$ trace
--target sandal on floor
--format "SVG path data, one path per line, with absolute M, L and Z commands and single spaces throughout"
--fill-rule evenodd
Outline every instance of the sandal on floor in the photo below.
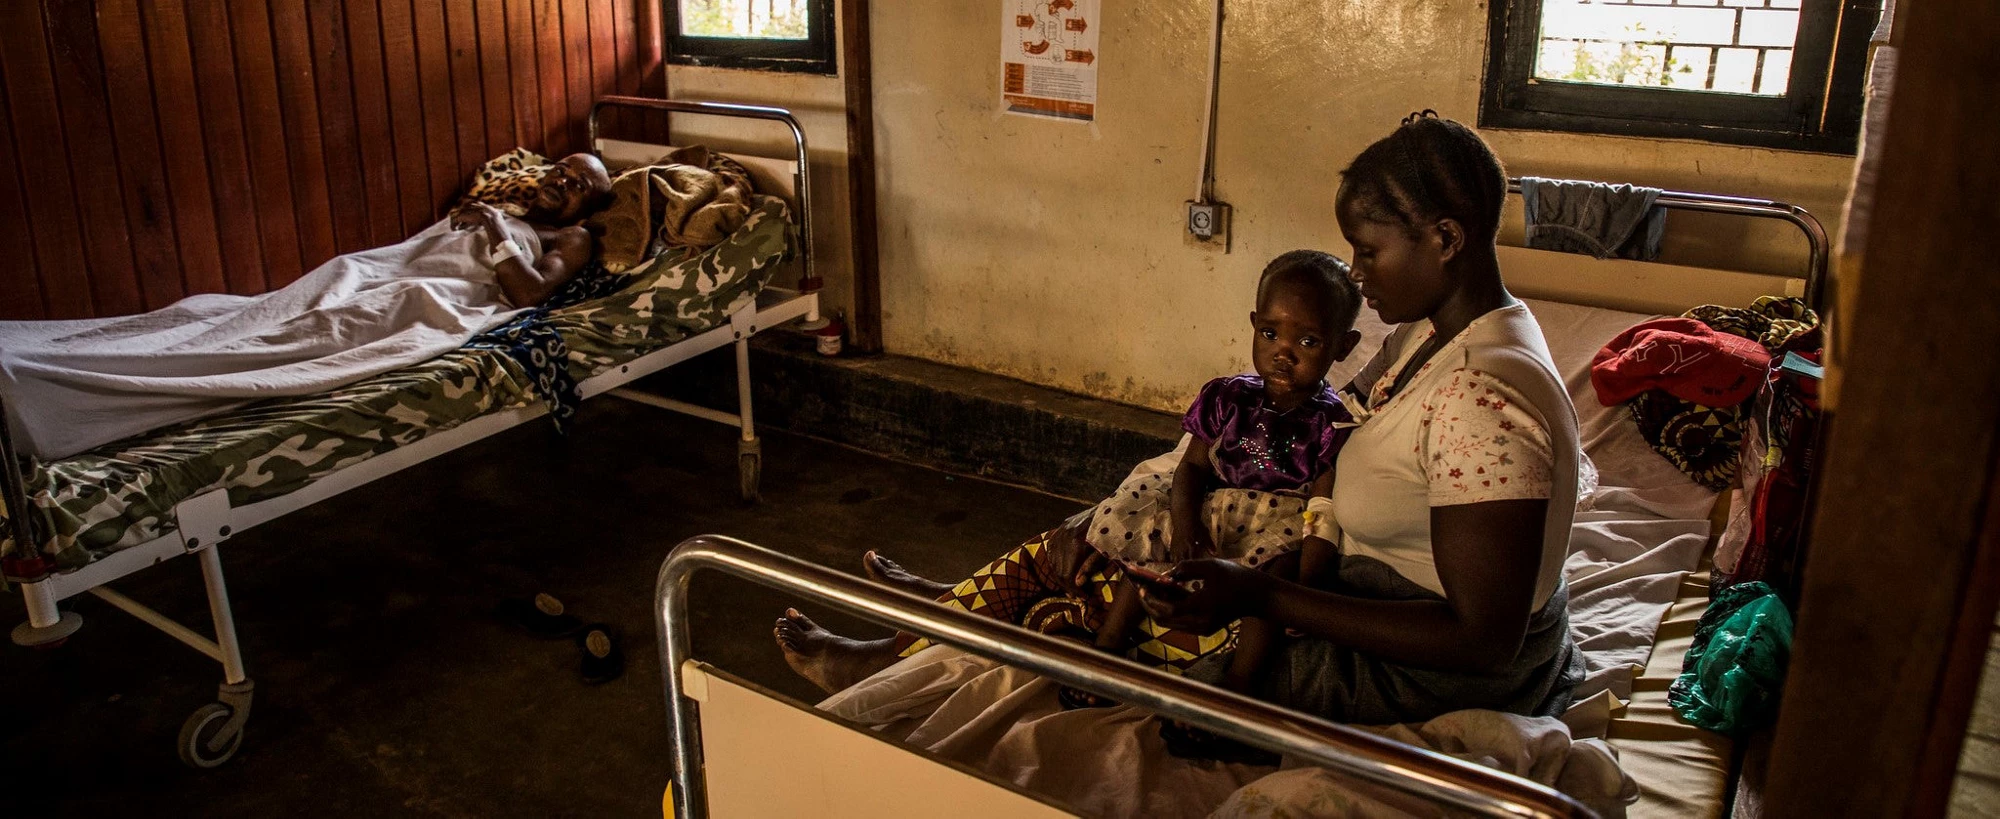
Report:
M 576 616 L 567 613 L 561 601 L 545 593 L 538 593 L 532 598 L 511 598 L 501 601 L 496 607 L 496 614 L 501 619 L 541 639 L 558 639 L 574 635 L 583 628 L 583 622 Z
M 1078 710 L 1092 708 L 1107 708 L 1120 706 L 1119 702 L 1098 694 L 1064 685 L 1057 688 L 1057 699 L 1064 710 Z
M 583 680 L 590 684 L 601 684 L 612 680 L 622 675 L 625 663 L 617 632 L 611 625 L 596 622 L 587 627 L 576 640 L 582 652 L 580 670 Z
M 1278 753 L 1246 744 L 1176 720 L 1162 719 L 1159 731 L 1169 753 L 1175 757 L 1193 760 L 1213 760 L 1221 762 L 1275 767 L 1282 761 Z

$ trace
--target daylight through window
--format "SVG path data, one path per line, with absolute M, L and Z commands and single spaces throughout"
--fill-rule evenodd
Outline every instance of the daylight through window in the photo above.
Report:
M 681 32 L 691 36 L 799 40 L 808 40 L 809 28 L 808 16 L 811 4 L 808 0 L 682 0 L 680 11 Z
M 1535 76 L 1540 79 L 1621 85 L 1664 86 L 1675 88 L 1777 96 L 1786 94 L 1799 21 L 1800 0 L 1678 0 L 1669 3 L 1622 0 L 1544 0 Z

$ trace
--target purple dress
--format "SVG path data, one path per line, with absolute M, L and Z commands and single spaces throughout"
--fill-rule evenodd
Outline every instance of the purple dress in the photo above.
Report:
M 1332 470 L 1338 452 L 1350 432 L 1351 417 L 1331 388 L 1322 382 L 1318 392 L 1290 411 L 1278 412 L 1268 405 L 1261 376 L 1248 374 L 1217 378 L 1205 385 L 1183 420 L 1183 429 L 1210 447 L 1215 474 L 1228 487 L 1265 491 L 1298 490 L 1308 487 L 1315 478 Z

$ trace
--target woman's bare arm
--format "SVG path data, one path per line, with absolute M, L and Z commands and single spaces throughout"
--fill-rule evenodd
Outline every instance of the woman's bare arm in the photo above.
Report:
M 1202 580 L 1200 590 L 1181 595 L 1156 595 L 1148 591 L 1148 608 L 1158 620 L 1200 628 L 1250 614 L 1395 662 L 1423 668 L 1480 673 L 1502 669 L 1516 657 L 1526 635 L 1540 559 L 1546 500 L 1506 500 L 1431 509 L 1433 549 L 1446 600 L 1379 601 L 1321 591 L 1217 560 L 1195 561 L 1177 567 L 1173 575 L 1182 581 Z

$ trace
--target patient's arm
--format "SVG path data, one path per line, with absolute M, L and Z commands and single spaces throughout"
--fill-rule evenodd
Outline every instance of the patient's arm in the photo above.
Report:
M 555 230 L 538 230 L 544 251 L 540 257 L 531 260 L 524 256 L 513 256 L 494 265 L 496 277 L 508 302 L 516 307 L 533 307 L 544 301 L 581 269 L 591 258 L 594 240 L 584 228 L 572 226 Z M 482 203 L 473 203 L 468 208 L 477 212 L 490 243 L 495 247 L 509 239 L 502 214 L 495 207 Z

